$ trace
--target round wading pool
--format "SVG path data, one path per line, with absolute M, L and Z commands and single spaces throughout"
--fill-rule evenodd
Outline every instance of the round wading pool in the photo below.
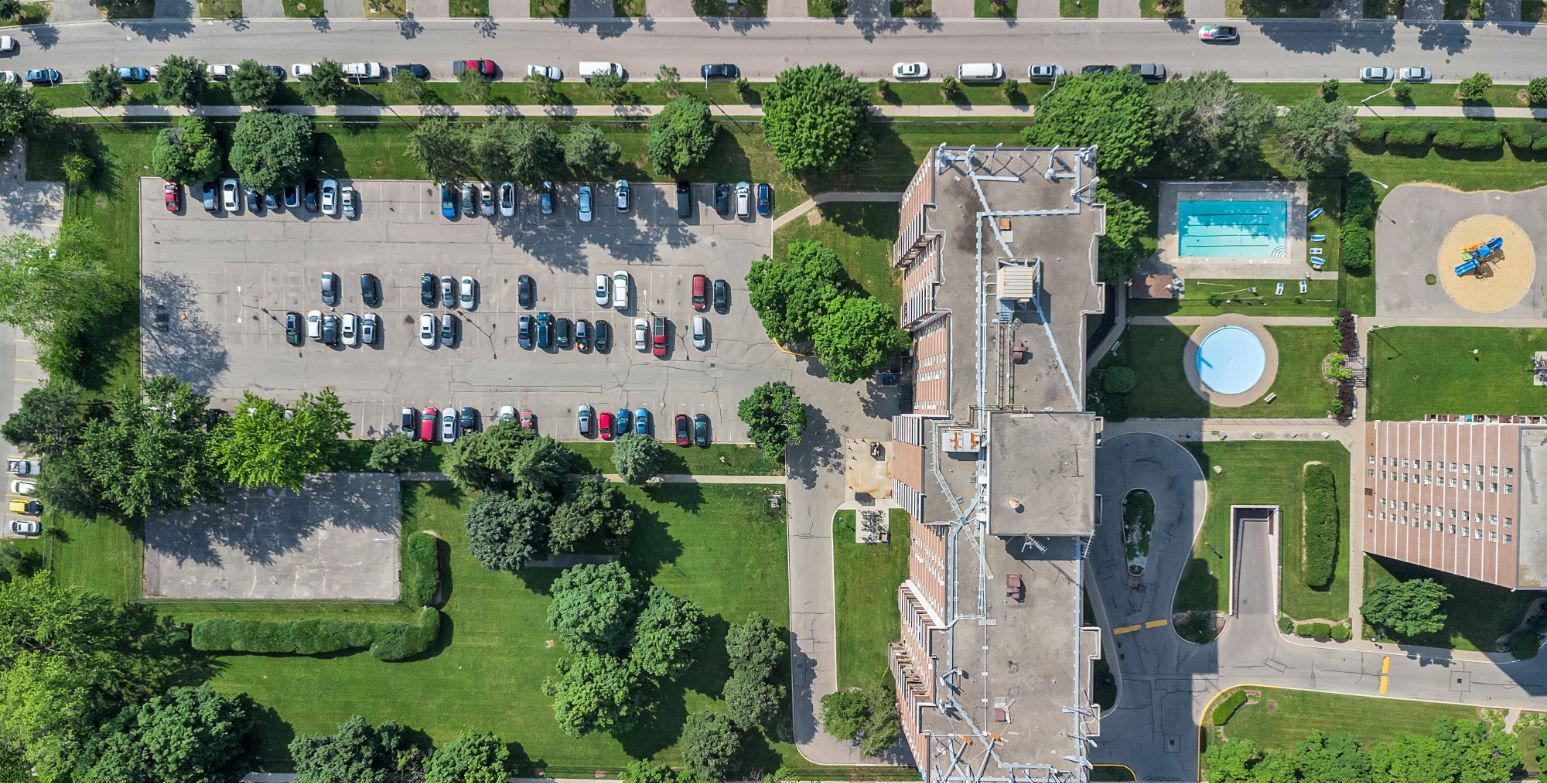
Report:
M 1265 349 L 1259 338 L 1247 329 L 1237 326 L 1222 326 L 1207 334 L 1199 344 L 1196 353 L 1196 369 L 1200 382 L 1211 391 L 1221 394 L 1238 394 L 1248 391 L 1260 381 L 1265 369 Z

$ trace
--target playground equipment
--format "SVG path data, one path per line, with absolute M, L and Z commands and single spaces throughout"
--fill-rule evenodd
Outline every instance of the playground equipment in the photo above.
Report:
M 1502 254 L 1503 241 L 1502 237 L 1495 237 L 1484 243 L 1477 243 L 1463 248 L 1463 262 L 1454 268 L 1455 274 L 1459 277 L 1470 273 L 1482 276 L 1484 264 L 1493 261 L 1497 261 Z

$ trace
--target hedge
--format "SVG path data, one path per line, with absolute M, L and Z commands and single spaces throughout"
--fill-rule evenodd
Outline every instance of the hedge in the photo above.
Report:
M 1367 267 L 1371 262 L 1371 256 L 1372 250 L 1369 230 L 1365 226 L 1345 221 L 1340 230 L 1341 254 L 1341 263 L 1345 269 L 1361 269 Z
M 1367 175 L 1355 172 L 1348 176 L 1346 182 L 1342 220 L 1346 223 L 1351 223 L 1367 226 L 1371 223 L 1375 215 L 1377 196 L 1373 183 Z
M 1306 466 L 1303 481 L 1303 489 L 1305 508 L 1304 533 L 1305 563 L 1304 580 L 1306 585 L 1313 588 L 1324 588 L 1332 583 L 1338 554 L 1339 534 L 1339 512 L 1336 496 L 1336 480 L 1334 471 L 1324 463 Z
M 403 555 L 402 600 L 412 607 L 437 606 L 437 596 L 440 587 L 441 561 L 441 549 L 447 546 L 440 539 L 421 531 L 411 534 L 405 543 Z
M 1238 709 L 1246 704 L 1248 700 L 1248 694 L 1243 690 L 1236 690 L 1226 697 L 1215 706 L 1211 714 L 1211 721 L 1214 726 L 1223 726 L 1234 714 Z
M 1426 145 L 1433 134 L 1433 129 L 1426 123 L 1417 122 L 1409 123 L 1404 122 L 1387 125 L 1385 135 L 1385 142 L 1388 146 L 1409 147 L 1420 147 Z
M 1332 627 L 1330 624 L 1321 622 L 1313 622 L 1309 623 L 1302 623 L 1296 626 L 1295 633 L 1300 636 L 1309 638 L 1322 639 L 1330 638 L 1332 633 Z
M 1433 136 L 1432 144 L 1437 147 L 1466 150 L 1487 150 L 1496 149 L 1502 144 L 1503 138 L 1498 124 L 1483 122 L 1475 122 L 1446 124 Z
M 196 621 L 192 626 L 191 643 L 194 649 L 209 652 L 315 655 L 368 648 L 376 658 L 386 661 L 402 660 L 426 651 L 439 635 L 440 612 L 432 607 L 423 607 L 413 623 L 373 623 L 322 618 L 294 621 L 213 618 Z
M 1535 631 L 1527 630 L 1514 634 L 1509 641 L 1509 651 L 1514 658 L 1521 660 L 1533 659 L 1538 653 L 1540 646 L 1540 638 Z
M 1355 138 L 1356 143 L 1367 146 L 1379 144 L 1384 141 L 1385 136 L 1390 126 L 1381 122 L 1361 122 L 1358 127 Z
M 1329 635 L 1332 640 L 1340 642 L 1349 641 L 1352 637 L 1352 630 L 1347 626 L 1341 625 L 1337 625 L 1332 627 Z

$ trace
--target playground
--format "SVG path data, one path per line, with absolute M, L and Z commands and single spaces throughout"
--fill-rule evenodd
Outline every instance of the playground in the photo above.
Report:
M 1540 217 L 1547 209 L 1547 187 L 1516 193 L 1493 191 L 1468 193 L 1437 185 L 1403 185 L 1392 190 L 1381 205 L 1376 227 L 1377 315 L 1439 316 L 1444 317 L 1497 316 L 1519 318 L 1547 317 L 1547 299 L 1536 282 L 1539 275 L 1535 247 L 1547 241 L 1547 229 Z

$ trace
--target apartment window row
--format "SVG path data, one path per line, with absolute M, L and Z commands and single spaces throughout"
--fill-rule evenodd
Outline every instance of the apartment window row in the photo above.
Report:
M 1464 525 L 1459 526 L 1455 523 L 1435 522 L 1429 519 L 1410 518 L 1406 515 L 1391 514 L 1389 520 L 1401 526 L 1433 531 L 1437 534 L 1445 533 L 1447 529 L 1450 534 L 1479 541 L 1483 540 L 1485 533 L 1483 528 Z M 1500 534 L 1496 531 L 1486 531 L 1487 541 L 1497 542 Z M 1512 544 L 1512 534 L 1505 533 L 1502 540 L 1506 544 Z M 1381 521 L 1388 521 L 1388 515 L 1381 511 L 1378 516 Z M 1376 514 L 1370 510 L 1366 516 Z
M 1416 502 L 1388 500 L 1381 497 L 1376 503 L 1379 508 L 1412 512 L 1452 519 L 1459 519 L 1463 522 L 1482 522 L 1485 518 L 1491 524 L 1497 525 L 1499 521 L 1499 516 L 1495 514 L 1489 514 L 1485 517 L 1484 513 L 1450 507 L 1441 506 L 1437 507 L 1430 504 L 1421 504 Z M 1512 527 L 1512 516 L 1503 516 L 1505 528 Z
M 1448 478 L 1440 477 L 1402 472 L 1381 470 L 1378 477 L 1382 480 L 1391 480 L 1406 484 L 1447 487 L 1470 491 L 1472 490 L 1497 493 L 1502 486 L 1497 482 L 1486 482 L 1479 480 Z M 1502 485 L 1503 494 L 1513 494 L 1513 485 L 1507 483 Z M 1368 478 L 1375 478 L 1377 472 L 1373 467 L 1367 470 Z M 1507 472 L 1512 474 L 1512 470 L 1506 469 Z
M 1486 475 L 1496 477 L 1501 475 L 1501 466 L 1495 465 L 1448 462 L 1448 472 L 1445 461 L 1423 460 L 1416 458 L 1402 458 L 1382 456 L 1379 461 L 1382 467 L 1408 468 L 1466 474 L 1479 476 Z M 1502 475 L 1507 478 L 1514 476 L 1514 467 L 1503 466 Z M 1375 458 L 1373 454 L 1369 457 L 1369 465 L 1375 465 Z

